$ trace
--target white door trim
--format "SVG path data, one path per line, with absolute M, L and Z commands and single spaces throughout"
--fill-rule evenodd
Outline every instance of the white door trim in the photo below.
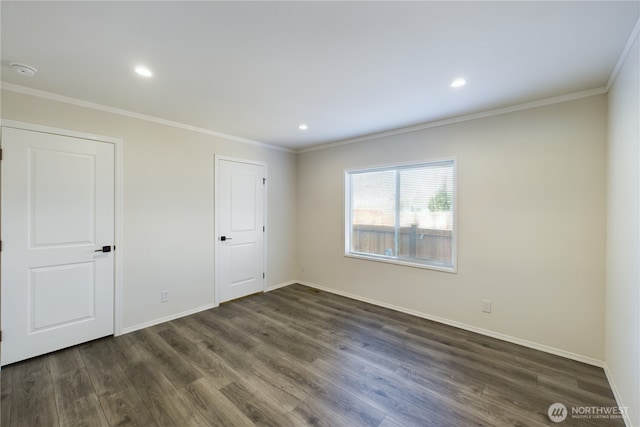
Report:
M 115 217 L 114 244 L 117 248 L 114 252 L 114 336 L 122 335 L 123 279 L 122 273 L 123 269 L 123 251 L 124 247 L 123 242 L 123 140 L 119 138 L 105 136 L 57 128 L 11 120 L 2 119 L 0 122 L 0 127 L 5 127 L 71 137 L 102 142 L 110 143 L 114 145 L 115 153 L 115 202 L 114 211 Z
M 268 184 L 268 171 L 267 164 L 263 162 L 219 155 L 216 154 L 214 162 L 214 233 L 213 237 L 214 241 L 214 302 L 217 307 L 220 303 L 220 287 L 219 266 L 220 264 L 218 246 L 218 241 L 220 198 L 219 179 L 220 161 L 230 161 L 255 165 L 264 167 L 264 176 L 266 180 L 265 187 L 265 195 L 263 205 L 265 231 L 263 237 L 263 266 L 265 274 L 265 278 L 263 281 L 263 293 L 267 288 L 268 271 L 267 262 L 267 256 L 268 216 L 267 212 Z

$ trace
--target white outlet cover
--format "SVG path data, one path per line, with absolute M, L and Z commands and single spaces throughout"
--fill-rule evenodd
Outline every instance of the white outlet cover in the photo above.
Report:
M 491 313 L 492 311 L 492 301 L 488 300 L 483 300 L 483 309 L 482 311 L 486 313 Z

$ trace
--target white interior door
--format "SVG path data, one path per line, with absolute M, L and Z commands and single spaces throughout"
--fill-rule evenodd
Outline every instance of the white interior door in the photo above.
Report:
M 216 225 L 217 243 L 216 270 L 218 297 L 218 302 L 223 302 L 251 294 L 264 291 L 264 225 L 265 165 L 218 158 L 216 164 L 217 177 L 216 194 Z
M 114 332 L 114 165 L 114 144 L 20 129 L 3 127 L 1 141 L 3 150 L 1 195 L 2 259 L 1 292 L 3 339 L 1 360 L 4 365 L 108 335 Z

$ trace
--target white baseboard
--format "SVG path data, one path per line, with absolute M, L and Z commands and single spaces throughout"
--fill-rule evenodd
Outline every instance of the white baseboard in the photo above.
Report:
M 463 323 L 439 317 L 387 303 L 321 286 L 313 283 L 302 281 L 295 281 L 291 283 L 296 283 L 338 295 L 364 302 L 390 309 L 412 315 L 472 332 L 520 345 L 591 365 L 599 367 L 605 367 L 604 361 L 592 358 L 541 344 L 477 327 Z
M 605 372 L 605 374 L 611 389 L 614 395 L 614 397 L 619 407 L 629 407 L 625 405 L 617 388 L 607 364 L 605 362 L 603 367 Z M 632 427 L 632 423 L 628 413 L 622 414 L 624 422 L 626 427 Z
M 267 287 L 265 291 L 266 292 L 268 292 L 284 287 L 294 284 L 301 283 L 298 281 L 294 281 L 296 280 L 292 281 L 285 282 Z
M 114 334 L 115 336 L 122 335 L 173 320 L 193 314 L 213 308 L 218 307 L 218 304 L 210 304 L 167 316 L 161 318 L 124 328 L 118 333 Z M 265 292 L 269 292 L 283 287 L 298 283 L 300 281 L 290 281 L 278 284 L 266 288 Z
M 125 334 L 146 328 L 173 320 L 193 314 L 213 308 L 217 307 L 219 305 L 214 303 L 215 304 L 210 304 L 193 309 L 160 318 L 121 329 L 123 330 L 118 334 L 116 336 Z
M 128 327 L 122 329 L 120 333 L 113 334 L 116 336 L 122 335 L 173 320 L 193 314 L 213 308 L 218 307 L 218 304 L 210 304 L 193 309 L 149 321 Z M 269 292 L 283 287 L 298 283 L 300 281 L 290 281 L 278 284 L 266 288 L 265 292 Z
M 340 291 L 305 281 L 295 280 L 281 283 L 267 287 L 266 292 L 270 292 L 274 290 L 295 284 L 299 284 L 334 294 L 412 315 L 465 330 L 548 353 L 591 365 L 603 368 L 617 403 L 621 407 L 625 407 L 606 363 L 603 361 L 530 341 L 465 324 L 414 310 L 349 293 Z M 219 304 L 210 304 L 200 307 L 121 329 L 120 335 L 132 332 L 217 307 Z M 628 414 L 622 414 L 626 427 L 633 427 Z

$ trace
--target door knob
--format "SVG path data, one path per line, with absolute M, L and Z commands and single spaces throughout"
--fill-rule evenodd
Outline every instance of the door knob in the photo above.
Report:
M 232 240 L 232 238 L 224 236 L 221 236 L 220 239 L 221 241 Z
M 105 252 L 103 253 L 111 252 L 111 246 L 103 246 L 102 248 L 94 251 L 95 252 Z

